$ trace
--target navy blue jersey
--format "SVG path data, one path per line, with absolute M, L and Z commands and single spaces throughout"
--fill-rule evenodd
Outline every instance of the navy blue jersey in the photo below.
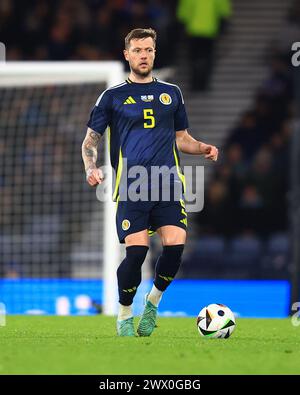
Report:
M 188 128 L 188 122 L 182 94 L 179 88 L 175 85 L 156 79 L 149 83 L 134 83 L 128 79 L 123 83 L 104 91 L 99 97 L 91 113 L 87 126 L 96 132 L 102 135 L 109 126 L 109 144 L 111 164 L 117 175 L 117 180 L 114 190 L 114 199 L 117 199 L 122 160 L 127 159 L 127 168 L 137 165 L 143 166 L 148 169 L 152 166 L 167 166 L 171 168 L 176 166 L 178 170 L 178 179 L 184 182 L 184 178 L 180 168 L 179 158 L 176 143 L 176 132 Z

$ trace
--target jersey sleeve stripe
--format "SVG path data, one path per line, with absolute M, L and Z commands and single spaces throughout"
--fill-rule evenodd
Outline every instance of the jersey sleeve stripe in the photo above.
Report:
M 178 85 L 177 85 L 170 83 L 157 79 L 158 82 L 168 85 L 172 86 L 178 89 L 179 90 L 182 101 L 182 104 L 184 104 L 184 100 L 182 92 Z
M 107 90 L 104 90 L 98 98 L 95 104 L 95 106 L 98 106 L 103 96 L 107 91 L 118 88 L 124 85 L 126 85 L 126 82 L 124 82 L 122 83 L 117 85 L 106 89 Z
M 181 169 L 179 165 L 179 161 L 177 155 L 175 147 L 175 142 L 173 146 L 173 151 L 176 167 L 178 176 L 181 181 L 183 185 L 183 191 L 185 194 L 186 190 L 186 186 L 185 177 L 183 173 L 182 175 Z
M 119 159 L 117 171 L 115 186 L 113 194 L 113 201 L 117 201 L 118 198 L 119 188 L 120 183 L 123 169 L 123 160 L 122 151 L 120 147 L 119 154 Z

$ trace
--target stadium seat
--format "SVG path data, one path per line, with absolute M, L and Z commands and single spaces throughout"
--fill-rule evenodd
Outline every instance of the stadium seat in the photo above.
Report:
M 279 254 L 277 253 L 287 254 L 289 253 L 290 245 L 289 236 L 285 233 L 277 233 L 275 234 L 270 236 L 269 241 L 268 239 L 267 247 L 268 253 L 273 254 Z
M 226 256 L 226 267 L 234 267 L 235 269 L 239 269 L 243 272 L 248 275 L 255 276 L 259 272 L 262 254 L 263 249 L 261 240 L 256 237 L 252 236 L 248 237 L 237 237 L 232 239 L 229 243 L 229 247 Z
M 222 263 L 224 258 L 225 248 L 225 241 L 223 237 L 215 236 L 206 236 L 200 238 L 195 242 L 193 250 L 188 254 L 184 255 L 182 270 L 182 274 L 186 277 L 195 278 L 199 278 L 200 275 L 203 278 L 215 277 L 214 272 L 216 271 L 216 267 L 218 267 L 218 273 L 220 274 L 219 268 L 222 267 Z
M 206 262 L 206 264 L 217 265 L 221 263 L 224 255 L 225 247 L 225 242 L 224 238 L 217 236 L 207 236 L 199 239 L 196 244 L 195 253 L 200 259 Z
M 290 241 L 287 233 L 277 233 L 270 236 L 266 244 L 267 244 L 266 252 L 264 256 L 263 263 L 262 267 L 264 276 L 268 278 L 285 278 L 289 275 L 288 272 L 288 268 L 290 253 Z
M 256 254 L 260 252 L 261 248 L 262 247 L 261 242 L 258 238 L 252 236 L 250 237 L 237 237 L 231 240 L 231 246 L 233 251 L 237 253 L 246 254 L 250 253 L 251 254 Z

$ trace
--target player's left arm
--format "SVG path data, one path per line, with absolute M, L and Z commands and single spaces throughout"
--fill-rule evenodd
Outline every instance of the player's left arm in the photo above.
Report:
M 176 142 L 178 150 L 184 153 L 198 155 L 204 154 L 206 159 L 210 159 L 217 162 L 218 156 L 218 151 L 217 147 L 202 142 L 195 139 L 190 135 L 186 129 L 182 130 L 176 132 Z

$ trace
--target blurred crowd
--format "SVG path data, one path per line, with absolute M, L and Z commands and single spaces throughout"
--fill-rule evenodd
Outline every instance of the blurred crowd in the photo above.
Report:
M 177 17 L 182 26 L 186 40 L 188 48 L 189 74 L 190 86 L 191 91 L 204 91 L 209 88 L 211 76 L 213 72 L 214 60 L 214 51 L 215 45 L 219 37 L 224 34 L 229 23 L 232 12 L 231 0 L 214 0 L 210 1 L 204 0 L 179 0 L 177 10 Z
M 5 260 L 0 262 L 0 267 L 6 276 L 22 275 L 26 263 L 29 273 L 33 264 L 38 268 L 37 275 L 45 267 L 45 275 L 49 276 L 49 267 L 41 263 L 50 264 L 53 276 L 69 276 L 71 271 L 71 249 L 81 238 L 91 220 L 91 206 L 95 200 L 94 191 L 89 189 L 84 181 L 79 151 L 83 136 L 78 129 L 78 125 L 85 125 L 87 115 L 99 92 L 98 86 L 49 87 L 11 90 L 0 89 L 0 128 L 4 131 L 0 136 L 0 247 Z M 242 114 L 238 123 L 229 133 L 213 178 L 206 188 L 205 208 L 196 218 L 199 249 L 195 251 L 197 261 L 206 247 L 209 255 L 203 256 L 203 262 L 221 263 L 224 268 L 235 260 L 227 251 L 223 240 L 244 236 L 257 239 L 248 251 L 260 251 L 260 240 L 268 240 L 273 234 L 286 234 L 288 227 L 288 204 L 291 128 L 291 119 L 293 115 L 293 71 L 290 60 L 290 43 L 300 39 L 300 6 L 298 1 L 292 9 L 286 23 L 272 44 L 268 54 L 269 74 L 258 90 L 249 109 Z M 215 29 L 210 30 L 211 36 L 203 34 L 202 27 L 187 26 L 186 13 L 194 10 L 196 15 L 204 1 L 186 0 L 178 2 L 170 0 L 64 0 L 60 1 L 34 0 L 0 0 L 0 40 L 6 44 L 8 60 L 91 60 L 122 59 L 123 39 L 130 29 L 143 26 L 155 28 L 159 35 L 159 47 L 158 68 L 174 61 L 177 29 L 176 14 L 189 36 L 191 58 L 193 62 L 193 46 L 199 46 L 198 73 L 191 69 L 192 85 L 204 90 L 212 69 L 212 48 L 224 22 L 230 15 L 230 2 L 220 0 L 224 7 Z M 284 239 L 273 238 L 269 247 L 288 249 Z M 236 263 L 245 263 L 245 256 L 236 255 Z M 201 66 L 205 80 L 198 78 Z M 194 265 L 198 276 L 200 269 Z M 95 260 L 99 259 L 98 249 Z M 85 256 L 81 260 L 84 266 Z M 215 10 L 210 10 L 213 17 Z
M 289 198 L 291 187 L 291 144 L 293 129 L 293 118 L 295 114 L 295 78 L 297 70 L 291 63 L 291 44 L 300 38 L 300 1 L 295 1 L 284 24 L 278 34 L 270 44 L 266 59 L 269 69 L 268 75 L 256 92 L 250 107 L 242 114 L 236 126 L 228 133 L 219 162 L 207 187 L 206 197 L 204 210 L 197 215 L 197 230 L 200 237 L 193 258 L 201 256 L 215 274 L 217 265 L 221 277 L 227 269 L 230 278 L 234 272 L 237 276 L 264 277 L 280 278 L 289 276 L 291 251 L 289 232 L 290 203 Z
M 0 161 L 0 274 L 9 277 L 22 276 L 39 277 L 44 276 L 51 277 L 70 276 L 72 247 L 80 242 L 83 231 L 88 227 L 93 211 L 92 206 L 99 203 L 95 198 L 95 192 L 85 182 L 81 158 L 81 144 L 85 132 L 84 128 L 91 105 L 99 93 L 99 85 L 88 84 L 86 85 L 52 86 L 0 89 Z M 91 247 L 88 241 L 86 249 Z M 94 230 L 99 234 L 100 230 Z M 99 246 L 98 259 L 100 255 Z
M 176 1 L 168 0 L 74 0 L 29 0 L 25 1 L 15 0 L 0 0 L 0 41 L 5 42 L 7 53 L 7 60 L 123 60 L 122 51 L 124 47 L 124 38 L 131 29 L 138 27 L 151 27 L 155 29 L 160 37 L 158 47 L 160 54 L 156 67 L 164 66 L 172 61 L 173 47 L 167 37 L 175 37 L 176 29 Z
M 273 60 L 269 77 L 257 93 L 252 107 L 242 115 L 238 124 L 229 134 L 224 149 L 224 153 L 215 173 L 213 180 L 208 187 L 206 203 L 206 207 L 203 213 L 199 215 L 199 224 L 201 232 L 223 234 L 227 236 L 250 232 L 263 236 L 267 236 L 272 232 L 287 230 L 287 194 L 289 187 L 289 146 L 291 131 L 290 117 L 291 113 L 292 84 L 289 66 L 279 54 Z
M 293 87 L 294 69 L 291 63 L 290 35 L 283 40 L 284 32 L 291 31 L 300 33 L 300 3 L 296 2 L 288 18 L 279 35 L 272 43 L 268 54 L 269 74 L 257 91 L 250 108 L 242 114 L 238 123 L 229 133 L 223 149 L 224 153 L 216 170 L 212 181 L 208 187 L 205 210 L 199 214 L 199 232 L 207 234 L 222 234 L 226 236 L 241 234 L 256 234 L 266 238 L 270 233 L 286 231 L 288 227 L 288 196 L 290 176 L 290 160 L 291 122 L 293 114 Z

